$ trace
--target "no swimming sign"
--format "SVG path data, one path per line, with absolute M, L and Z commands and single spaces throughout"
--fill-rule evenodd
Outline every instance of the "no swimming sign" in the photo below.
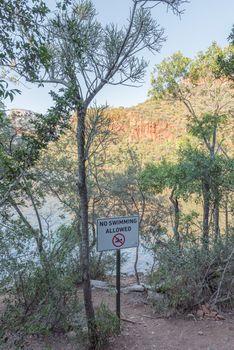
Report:
M 97 219 L 97 249 L 100 253 L 102 251 L 113 250 L 117 250 L 127 248 L 137 247 L 139 244 L 139 216 L 130 216 L 126 217 L 120 217 Z

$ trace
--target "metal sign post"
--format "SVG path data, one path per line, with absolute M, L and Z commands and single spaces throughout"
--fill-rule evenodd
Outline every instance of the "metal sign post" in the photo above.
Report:
M 116 253 L 116 292 L 117 290 L 116 297 L 116 314 L 119 319 L 120 319 L 120 269 L 121 265 L 120 258 L 120 250 L 117 250 Z

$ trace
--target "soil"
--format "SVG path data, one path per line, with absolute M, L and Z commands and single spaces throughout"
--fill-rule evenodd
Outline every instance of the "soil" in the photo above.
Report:
M 152 307 L 144 303 L 143 297 L 138 295 L 127 295 L 122 296 L 122 318 L 135 322 L 122 321 L 122 332 L 118 337 L 111 339 L 111 343 L 108 349 L 115 350 L 125 349 L 132 350 L 154 350 L 152 349 L 162 350 L 234 350 L 234 314 L 225 314 L 225 320 L 221 321 L 207 320 L 198 320 L 190 314 L 190 317 L 178 318 L 173 317 L 169 318 L 159 318 L 153 311 Z
M 111 339 L 107 350 L 120 350 L 124 349 L 133 350 L 222 350 L 234 350 L 234 313 L 221 313 L 225 320 L 198 319 L 196 313 L 182 316 L 161 317 L 155 313 L 153 307 L 148 303 L 146 293 L 133 292 L 121 295 L 121 304 L 122 330 L 120 335 Z M 115 296 L 108 295 L 99 290 L 95 292 L 95 302 L 96 304 L 102 301 L 106 303 L 114 310 L 115 306 Z
M 111 338 L 105 350 L 120 350 L 124 349 L 133 350 L 228 350 L 234 350 L 234 313 L 222 313 L 225 319 L 223 320 L 198 319 L 197 315 L 189 314 L 182 317 L 160 317 L 148 302 L 146 293 L 134 292 L 127 294 L 121 294 L 121 332 L 118 336 Z M 32 337 L 27 339 L 22 349 L 33 350 L 85 350 L 80 347 L 68 336 L 63 335 L 46 339 Z M 93 289 L 93 297 L 95 306 L 98 306 L 102 302 L 106 303 L 114 312 L 115 308 L 115 296 L 113 292 L 97 289 Z M 12 346 L 8 340 L 5 345 L 0 346 L 1 350 L 12 350 L 17 348 Z M 122 284 L 127 285 L 132 281 L 128 279 L 123 279 Z

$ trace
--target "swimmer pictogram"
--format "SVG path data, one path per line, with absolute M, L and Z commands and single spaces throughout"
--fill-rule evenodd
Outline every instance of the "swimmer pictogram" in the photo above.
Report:
M 123 234 L 119 233 L 115 235 L 114 235 L 112 239 L 112 242 L 115 247 L 120 248 L 125 242 L 125 236 Z

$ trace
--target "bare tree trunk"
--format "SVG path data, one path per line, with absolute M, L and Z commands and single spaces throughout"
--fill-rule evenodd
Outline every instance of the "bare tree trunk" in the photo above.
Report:
M 214 228 L 215 242 L 217 242 L 220 236 L 220 232 L 219 219 L 220 215 L 219 206 L 219 201 L 215 201 L 214 206 Z
M 228 204 L 228 195 L 226 195 L 225 204 L 225 227 L 226 239 L 228 239 L 229 235 L 229 219 Z
M 99 268 L 99 264 L 100 265 L 103 254 L 103 250 L 102 252 L 100 252 L 98 259 L 97 265 L 98 265 Z
M 209 242 L 209 221 L 210 203 L 210 199 L 209 186 L 207 183 L 203 183 L 203 235 L 202 239 L 203 243 L 203 248 L 204 246 L 205 250 L 208 250 Z
M 174 223 L 173 227 L 174 235 L 175 240 L 179 248 L 180 244 L 179 226 L 180 220 L 180 212 L 178 198 L 175 196 L 174 198 L 174 188 L 170 196 L 170 200 L 173 205 L 174 209 Z
M 137 268 L 139 253 L 139 247 L 137 247 L 136 250 L 136 255 L 134 265 L 134 270 L 136 279 L 138 286 L 140 283 L 140 281 L 138 272 Z
M 92 295 L 90 279 L 89 262 L 90 253 L 89 250 L 89 242 L 88 219 L 88 200 L 86 179 L 85 138 L 85 122 L 86 108 L 79 108 L 77 111 L 77 137 L 78 159 L 78 190 L 80 202 L 80 212 L 81 234 L 81 250 L 80 248 L 81 258 L 82 276 L 83 288 L 84 302 L 87 321 L 89 341 L 90 343 L 90 349 L 95 349 L 97 344 L 97 332 L 95 320 L 95 316 L 92 299 Z

